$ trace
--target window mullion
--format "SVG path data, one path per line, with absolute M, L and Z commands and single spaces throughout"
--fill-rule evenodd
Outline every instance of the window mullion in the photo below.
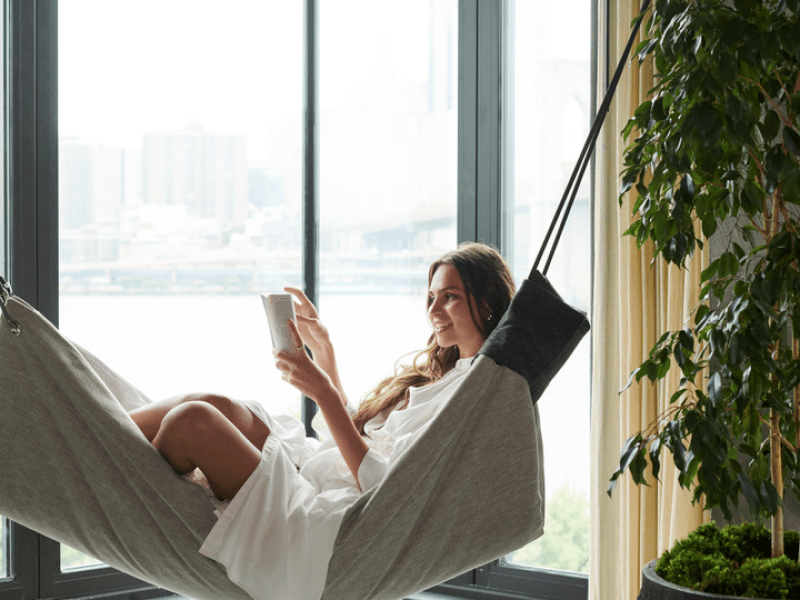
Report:
M 459 0 L 458 63 L 458 154 L 457 235 L 458 243 L 477 239 L 477 179 L 478 147 L 477 122 L 478 100 L 478 0 Z
M 9 522 L 10 529 L 9 533 L 10 569 L 11 578 L 6 581 L 0 581 L 0 600 L 33 600 L 40 597 L 38 586 L 38 543 L 39 537 L 36 533 L 13 522 Z
M 303 242 L 302 274 L 304 291 L 313 304 L 319 306 L 319 230 L 320 226 L 319 209 L 319 38 L 319 0 L 305 0 L 304 23 L 304 43 L 303 148 L 302 174 L 303 196 Z M 310 423 L 317 410 L 315 402 L 309 398 L 302 396 L 302 420 L 306 429 L 306 436 L 317 437 Z
M 57 76 L 57 3 L 38 0 L 9 0 L 8 99 L 8 176 L 10 257 L 10 279 L 15 291 L 56 324 L 58 314 L 58 209 Z
M 505 1 L 489 0 L 461 0 L 459 4 L 459 131 L 458 156 L 458 242 L 473 240 L 491 244 L 502 250 L 508 245 L 503 235 L 503 178 L 504 166 L 502 126 L 503 106 L 502 80 Z
M 502 249 L 502 186 L 503 162 L 501 126 L 502 86 L 502 25 L 506 1 L 483 0 L 478 3 L 478 26 L 477 119 L 475 124 L 477 132 L 477 167 L 476 240 Z
M 6 71 L 6 196 L 8 200 L 8 259 L 9 278 L 16 292 L 53 321 L 57 323 L 58 301 L 57 271 L 58 179 L 57 108 L 56 3 L 42 0 L 7 0 L 5 7 L 7 34 L 5 50 Z M 10 564 L 14 579 L 0 587 L 0 598 L 39 599 L 40 566 L 39 551 L 41 536 L 15 523 L 10 523 Z

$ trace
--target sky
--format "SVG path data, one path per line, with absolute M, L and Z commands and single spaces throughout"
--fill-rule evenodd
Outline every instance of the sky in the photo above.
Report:
M 302 116 L 303 32 L 302 0 L 263 1 L 143 0 L 126 4 L 104 0 L 70 0 L 59 3 L 59 113 L 61 135 L 79 136 L 82 140 L 138 145 L 142 132 L 169 132 L 182 129 L 189 120 L 201 122 L 208 131 L 231 133 L 267 132 L 275 118 Z M 424 29 L 415 20 L 427 12 L 427 0 L 407 0 L 403 3 L 376 3 L 372 0 L 322 1 L 320 10 L 321 50 L 321 100 L 331 107 L 346 100 L 352 73 L 374 72 L 376 60 L 391 57 L 402 75 L 412 76 L 426 60 L 426 39 L 418 39 Z M 386 35 L 380 28 L 363 24 L 373 21 L 413 33 L 417 37 Z
M 210 133 L 257 133 L 265 141 L 275 120 L 300 119 L 302 111 L 303 37 L 303 0 L 183 0 L 138 0 L 132 3 L 103 0 L 66 0 L 59 3 L 59 117 L 61 134 L 89 142 L 139 147 L 143 132 L 167 133 L 181 130 L 190 122 L 200 122 Z M 411 80 L 427 74 L 427 18 L 430 0 L 405 0 L 401 3 L 378 0 L 320 0 L 320 98 L 323 109 L 346 106 L 356 75 L 378 76 L 388 63 L 399 77 Z M 589 51 L 588 0 L 541 1 L 518 0 L 515 8 L 517 45 L 522 56 L 517 57 L 518 77 L 524 77 L 526 56 L 586 57 Z M 573 19 L 568 38 L 558 25 Z M 435 0 L 456 6 L 458 0 Z M 573 22 L 577 14 L 584 17 L 580 23 Z

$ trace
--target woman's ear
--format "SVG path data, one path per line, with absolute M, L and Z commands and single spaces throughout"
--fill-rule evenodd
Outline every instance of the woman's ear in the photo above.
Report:
M 493 315 L 493 311 L 490 305 L 485 301 L 482 304 L 481 310 L 482 320 L 487 321 L 491 321 Z

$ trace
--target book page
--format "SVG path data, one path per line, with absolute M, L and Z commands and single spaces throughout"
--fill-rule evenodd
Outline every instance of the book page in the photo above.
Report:
M 262 300 L 268 320 L 273 348 L 280 350 L 294 350 L 295 346 L 286 322 L 288 319 L 295 320 L 295 311 L 293 298 L 291 294 L 287 293 L 279 293 L 277 294 L 261 294 Z

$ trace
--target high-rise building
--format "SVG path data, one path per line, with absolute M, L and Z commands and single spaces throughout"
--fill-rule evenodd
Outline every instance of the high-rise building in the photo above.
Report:
M 118 224 L 120 211 L 123 201 L 123 150 L 117 147 L 99 146 L 82 143 L 75 138 L 62 138 L 59 145 L 60 159 L 59 192 L 61 227 L 69 229 L 76 229 L 88 224 L 99 224 L 114 225 Z
M 144 136 L 142 164 L 143 200 L 145 204 L 185 205 L 190 216 L 213 219 L 223 224 L 239 228 L 243 227 L 247 217 L 248 173 L 246 136 L 205 133 L 199 126 L 189 126 L 185 131 L 169 134 L 148 134 Z

